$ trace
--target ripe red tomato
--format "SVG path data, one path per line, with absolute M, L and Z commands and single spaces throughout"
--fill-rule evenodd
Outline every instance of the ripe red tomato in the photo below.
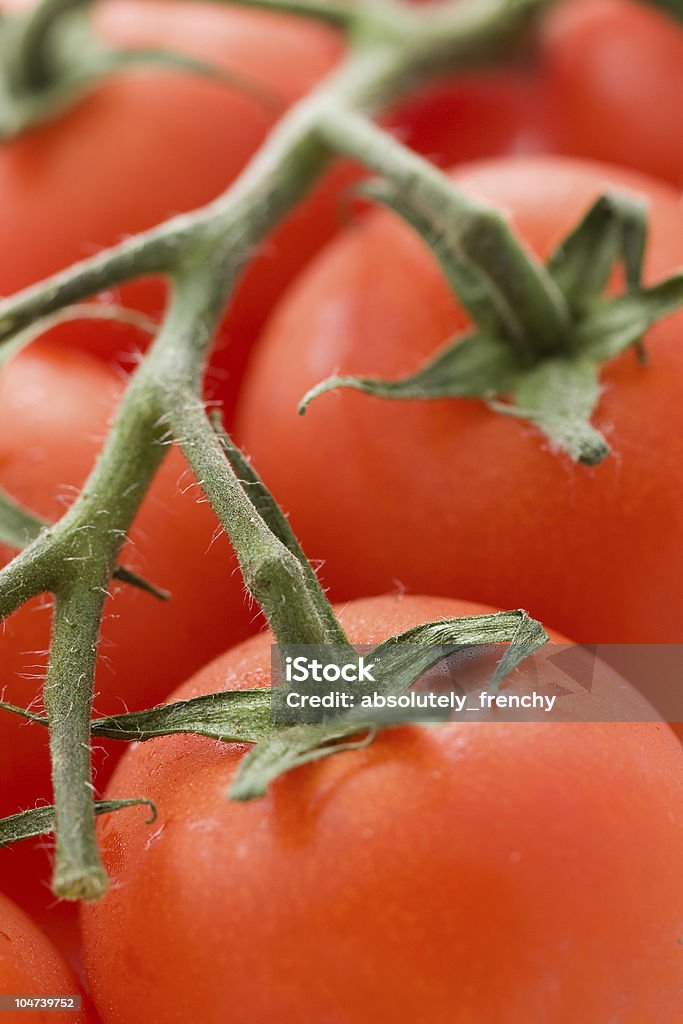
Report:
M 95 708 L 101 714 L 154 705 L 206 660 L 254 630 L 254 614 L 244 606 L 242 585 L 231 546 L 218 529 L 210 506 L 201 502 L 198 488 L 178 451 L 170 452 L 142 508 L 121 557 L 123 563 L 172 593 L 169 601 L 161 602 L 135 588 L 114 583 L 105 610 Z M 31 347 L 9 364 L 0 377 L 0 486 L 39 515 L 52 520 L 61 514 L 90 470 L 122 389 L 122 379 L 103 363 L 77 351 L 44 342 Z M 7 701 L 26 707 L 36 700 L 44 673 L 49 635 L 50 612 L 47 599 L 36 599 L 7 619 L 0 630 L 0 685 Z M 0 711 L 0 814 L 8 814 L 50 798 L 46 730 Z M 98 757 L 97 782 L 104 781 L 120 748 L 112 744 L 108 758 Z M 0 548 L 0 565 L 13 555 L 8 548 Z
M 0 893 L 0 995 L 31 997 L 84 997 L 78 981 L 61 953 L 33 921 L 23 911 L 4 895 Z M 46 1024 L 85 1024 L 93 1020 L 84 1005 L 82 1011 L 34 1009 L 2 1012 L 3 1021 L 16 1022 L 28 1019 Z
M 683 853 L 683 753 L 668 729 L 658 724 L 452 723 L 437 728 L 405 727 L 385 732 L 364 750 L 336 755 L 280 777 L 262 800 L 240 805 L 224 797 L 243 749 L 192 736 L 173 736 L 133 746 L 122 759 L 110 786 L 110 797 L 143 790 L 156 802 L 160 816 L 152 827 L 138 808 L 100 819 L 99 837 L 114 884 L 103 902 L 83 907 L 84 955 L 93 997 L 104 1024 L 129 1024 L 144 1019 L 251 1024 L 255 1021 L 420 1024 L 607 1021 L 675 1023 L 683 1010 L 680 988 L 681 857 Z M 442 599 L 394 596 L 354 602 L 343 610 L 342 619 L 354 642 L 375 642 L 410 626 L 440 617 L 481 612 L 482 606 Z M 264 634 L 223 655 L 177 692 L 175 697 L 268 684 L 271 640 Z
M 541 98 L 536 75 L 531 70 L 504 68 L 467 72 L 429 84 L 399 103 L 385 118 L 386 125 L 407 145 L 440 166 L 445 167 L 492 155 L 535 152 L 543 148 L 545 128 Z
M 548 99 L 548 130 L 558 151 L 609 161 L 650 173 L 683 188 L 683 112 L 679 100 L 683 92 L 683 27 L 673 16 L 654 9 L 650 4 L 625 0 L 567 0 L 552 6 L 543 24 L 541 45 L 542 61 L 542 85 Z
M 324 576 L 337 600 L 384 591 L 399 582 L 411 591 L 458 595 L 509 607 L 521 607 L 583 643 L 680 642 L 683 638 L 683 601 L 679 584 L 683 569 L 683 478 L 683 350 L 680 343 L 681 314 L 656 325 L 646 340 L 651 362 L 644 370 L 629 352 L 602 369 L 604 390 L 595 420 L 615 450 L 612 457 L 590 470 L 554 453 L 528 423 L 494 413 L 479 401 L 389 402 L 343 391 L 318 398 L 304 418 L 297 416 L 297 403 L 312 385 L 335 372 L 395 377 L 414 371 L 467 322 L 422 240 L 392 215 L 381 211 L 332 244 L 300 279 L 275 314 L 259 346 L 245 382 L 238 426 L 238 437 L 286 510 L 310 558 L 324 560 Z M 652 282 L 683 265 L 683 211 L 671 189 L 629 172 L 586 162 L 547 157 L 493 161 L 463 168 L 455 178 L 461 188 L 503 208 L 526 243 L 540 255 L 548 254 L 602 190 L 633 189 L 649 198 L 651 233 L 645 276 Z
M 0 147 L 0 235 L 12 243 L 0 247 L 0 294 L 9 294 L 126 237 L 213 199 L 236 177 L 284 109 L 302 95 L 335 64 L 342 47 L 336 32 L 316 23 L 272 13 L 208 3 L 179 3 L 160 0 L 109 0 L 95 6 L 96 28 L 108 41 L 119 46 L 164 48 L 195 57 L 253 84 L 252 91 L 179 71 L 153 68 L 111 76 L 68 112 Z M 106 356 L 124 355 L 145 346 L 148 340 L 131 327 L 91 322 L 59 330 L 60 340 Z M 121 290 L 122 303 L 156 315 L 164 308 L 164 287 L 160 281 L 149 278 Z M 303 257 L 296 250 L 288 254 L 296 270 Z M 261 279 L 269 277 L 269 259 L 263 258 Z M 322 241 L 330 232 L 329 218 L 320 227 Z

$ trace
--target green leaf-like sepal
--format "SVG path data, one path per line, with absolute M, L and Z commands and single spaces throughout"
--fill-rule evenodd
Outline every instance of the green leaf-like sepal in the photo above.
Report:
M 579 327 L 581 350 L 596 362 L 611 359 L 636 344 L 655 323 L 683 307 L 683 272 L 679 272 L 649 288 L 640 288 L 615 298 L 594 304 L 587 312 Z
M 0 819 L 0 848 L 35 837 L 52 833 L 55 826 L 54 808 L 51 804 L 28 810 Z M 151 812 L 150 823 L 156 819 L 156 809 L 152 801 L 142 798 L 133 798 L 129 799 L 95 801 L 95 814 L 100 815 L 115 812 L 123 808 L 142 805 L 148 807 Z
M 563 241 L 549 259 L 548 269 L 567 300 L 571 311 L 578 314 L 603 292 L 614 266 L 621 261 L 624 265 L 628 290 L 639 287 L 647 238 L 647 204 L 637 196 L 618 193 L 606 193 L 599 197 L 577 226 Z
M 590 466 L 600 463 L 610 452 L 609 445 L 601 433 L 590 424 L 591 417 L 597 405 L 600 392 L 597 364 L 587 359 L 558 359 L 544 361 L 520 377 L 514 393 L 514 404 L 490 403 L 495 411 L 525 419 L 534 424 L 547 438 L 554 447 L 567 454 L 576 462 Z
M 212 693 L 139 711 L 97 718 L 91 720 L 91 736 L 98 738 L 104 738 L 128 742 L 140 742 L 167 735 L 180 734 L 196 734 L 223 742 L 256 743 L 269 736 L 273 729 L 271 717 L 271 692 L 268 687 L 252 690 L 234 690 Z M 47 717 L 0 700 L 0 710 L 12 713 L 40 725 L 47 726 Z
M 394 381 L 368 377 L 342 376 L 330 378 L 308 391 L 299 405 L 299 414 L 304 414 L 309 404 L 316 398 L 327 391 L 339 388 L 351 388 L 376 397 L 408 400 L 413 399 L 433 399 L 455 397 L 490 397 L 511 392 L 522 368 L 512 350 L 500 339 L 473 334 L 448 343 L 435 357 L 416 373 Z
M 270 735 L 273 731 L 270 689 L 264 688 L 253 690 L 235 690 L 204 695 L 142 711 L 94 719 L 91 730 L 92 736 L 125 741 L 143 741 L 164 735 L 190 733 L 208 737 L 222 742 L 257 743 Z

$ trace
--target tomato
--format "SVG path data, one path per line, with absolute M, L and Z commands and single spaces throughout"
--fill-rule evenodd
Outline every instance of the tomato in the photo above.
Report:
M 93 997 L 104 1024 L 127 1024 L 141 1020 L 249 1024 L 255 1021 L 420 1024 L 537 1024 L 619 1020 L 622 1024 L 675 1023 L 683 1010 L 680 988 L 680 863 L 683 852 L 683 751 L 662 724 L 476 723 L 457 721 L 433 728 L 404 727 L 385 732 L 364 750 L 334 755 L 279 778 L 263 799 L 241 805 L 225 798 L 243 749 L 193 736 L 173 736 L 132 746 L 118 765 L 108 796 L 145 791 L 157 804 L 159 817 L 152 827 L 138 808 L 100 819 L 99 838 L 114 885 L 101 903 L 83 907 L 84 956 Z M 340 615 L 353 642 L 375 642 L 420 622 L 486 610 L 470 603 L 430 598 L 389 596 L 351 603 Z M 179 698 L 212 691 L 269 684 L 270 638 L 263 634 L 226 653 L 174 694 Z
M 0 147 L 0 234 L 11 242 L 0 250 L 0 293 L 9 294 L 126 237 L 214 199 L 236 177 L 284 109 L 311 88 L 336 62 L 342 48 L 337 34 L 325 27 L 302 19 L 208 3 L 187 4 L 157 0 L 109 0 L 96 6 L 96 29 L 116 46 L 161 48 L 192 56 L 237 77 L 235 87 L 180 71 L 151 69 L 110 76 L 65 114 Z M 120 356 L 126 362 L 148 339 L 130 327 L 91 322 L 58 331 L 60 340 L 106 356 Z M 164 286 L 150 278 L 122 289 L 120 302 L 157 316 L 164 307 Z M 262 277 L 269 278 L 269 260 L 264 260 Z
M 505 67 L 460 73 L 426 85 L 395 106 L 386 116 L 385 123 L 406 145 L 444 167 L 484 157 L 507 153 L 524 153 L 537 151 L 545 145 L 544 136 L 543 105 L 536 75 L 532 70 Z
M 33 921 L 23 911 L 4 895 L 0 893 L 0 995 L 30 997 L 84 997 L 80 985 L 61 953 Z M 3 1021 L 22 1021 L 26 1019 L 47 1024 L 84 1024 L 94 1019 L 87 1011 L 84 1002 L 82 1011 L 33 1009 L 3 1012 Z
M 614 455 L 592 470 L 553 452 L 528 423 L 492 412 L 480 401 L 389 402 L 346 391 L 321 396 L 301 418 L 296 404 L 311 386 L 334 372 L 397 377 L 414 371 L 466 324 L 465 316 L 423 242 L 393 215 L 381 211 L 332 244 L 299 280 L 274 315 L 255 353 L 245 384 L 236 434 L 285 509 L 310 558 L 324 560 L 324 577 L 336 599 L 381 592 L 399 583 L 410 591 L 469 595 L 474 600 L 527 609 L 532 615 L 584 643 L 680 642 L 683 638 L 683 600 L 679 584 L 683 568 L 683 478 L 683 356 L 680 314 L 657 325 L 646 339 L 651 363 L 643 370 L 630 352 L 602 368 L 603 394 L 594 420 L 614 448 Z M 683 265 L 683 211 L 669 188 L 629 172 L 586 162 L 547 157 L 493 161 L 463 168 L 455 179 L 461 188 L 503 208 L 528 246 L 545 256 L 605 188 L 634 190 L 649 198 L 651 233 L 645 276 L 652 282 Z
M 200 500 L 200 492 L 179 451 L 170 451 L 137 518 L 121 557 L 122 563 L 172 593 L 166 603 L 130 586 L 113 583 L 104 614 L 95 702 L 96 713 L 111 713 L 154 705 L 209 658 L 255 629 L 253 612 L 246 608 L 236 559 L 209 506 Z M 0 377 L 0 486 L 39 515 L 51 519 L 58 517 L 82 485 L 100 447 L 122 389 L 123 379 L 105 364 L 78 351 L 43 342 L 28 349 L 8 365 Z M 6 700 L 25 707 L 37 700 L 46 663 L 50 618 L 49 600 L 40 597 L 7 618 L 0 632 L 1 681 Z M 9 814 L 50 797 L 46 730 L 0 711 L 0 813 Z M 96 781 L 102 784 L 120 747 L 112 744 L 107 759 L 99 755 Z M 8 561 L 13 552 L 2 547 L 0 565 Z
M 548 102 L 549 119 L 548 128 L 560 152 L 610 161 L 650 173 L 683 188 L 683 115 L 679 100 L 683 90 L 683 26 L 675 17 L 635 0 L 566 0 L 552 6 L 543 23 L 541 43 L 541 78 Z

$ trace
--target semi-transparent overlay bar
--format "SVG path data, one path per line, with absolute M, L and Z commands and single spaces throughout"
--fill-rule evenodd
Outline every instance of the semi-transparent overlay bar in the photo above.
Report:
M 601 722 L 683 721 L 683 645 L 600 644 L 585 646 L 551 643 L 528 654 L 501 680 L 496 678 L 496 669 L 510 644 L 428 645 L 407 643 L 393 645 L 390 652 L 378 657 L 371 647 L 357 646 L 351 658 L 348 649 L 331 645 L 272 645 L 273 721 L 279 724 L 321 723 L 347 716 L 365 725 L 383 725 L 402 722 L 473 721 L 540 722 L 548 721 Z

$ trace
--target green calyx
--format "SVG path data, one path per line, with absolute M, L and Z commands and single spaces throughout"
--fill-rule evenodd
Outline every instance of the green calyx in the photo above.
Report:
M 497 413 L 522 418 L 535 426 L 555 448 L 582 465 L 595 466 L 611 453 L 607 441 L 591 422 L 600 397 L 600 365 L 631 347 L 644 362 L 643 337 L 654 323 L 683 305 L 683 271 L 648 289 L 640 282 L 647 237 L 646 207 L 634 197 L 615 193 L 601 196 L 543 266 L 514 240 L 500 216 L 466 201 L 450 186 L 443 190 L 441 211 L 408 201 L 396 190 L 373 186 L 372 195 L 396 211 L 420 233 L 437 257 L 455 294 L 473 318 L 475 330 L 448 342 L 428 363 L 409 376 L 396 380 L 339 375 L 322 382 L 305 395 L 298 410 L 303 414 L 313 399 L 334 388 L 348 387 L 376 397 L 399 400 L 481 398 Z M 626 291 L 614 299 L 603 294 L 613 269 L 623 265 Z
M 46 805 L 28 810 L 0 819 L 0 848 L 43 835 L 53 833 L 55 829 L 55 808 L 51 805 Z M 150 812 L 149 822 L 152 823 L 156 817 L 156 810 L 152 802 L 144 798 L 131 798 L 119 800 L 107 800 L 95 801 L 94 810 L 96 816 L 112 813 L 118 810 L 133 806 L 146 806 Z
M 91 21 L 92 0 L 40 0 L 26 12 L 0 15 L 0 139 L 11 139 L 31 127 L 59 116 L 92 91 L 104 79 L 112 74 L 157 68 L 200 76 L 236 89 L 251 97 L 263 107 L 281 112 L 281 104 L 265 87 L 243 75 L 230 72 L 188 55 L 157 48 L 113 48 L 95 34 Z

